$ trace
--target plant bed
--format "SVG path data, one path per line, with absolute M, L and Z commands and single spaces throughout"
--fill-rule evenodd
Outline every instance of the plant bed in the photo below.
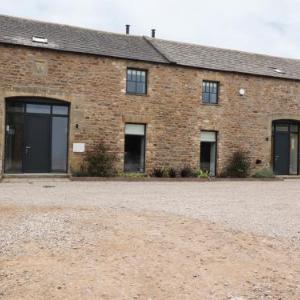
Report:
M 254 178 L 250 177 L 246 178 L 218 178 L 220 177 L 212 178 L 208 178 L 186 177 L 167 178 L 151 177 L 128 177 L 124 176 L 120 177 L 76 177 L 72 176 L 71 175 L 70 180 L 75 181 L 111 181 L 138 182 L 207 182 L 230 181 L 236 182 L 241 181 L 284 181 L 284 178 L 280 177 L 268 178 Z
M 127 176 L 121 177 L 76 177 L 72 176 L 70 179 L 73 181 L 133 181 L 137 182 L 141 181 L 142 182 L 146 181 L 153 182 L 157 182 L 161 181 L 163 182 L 170 181 L 168 182 L 197 181 L 203 181 L 208 182 L 206 181 L 214 180 L 213 179 L 190 177 L 186 178 L 178 177 L 174 178 L 156 177 L 125 177 Z

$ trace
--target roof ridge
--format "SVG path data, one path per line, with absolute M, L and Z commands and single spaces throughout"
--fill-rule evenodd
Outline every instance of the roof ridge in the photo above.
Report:
M 74 29 L 79 29 L 83 30 L 96 32 L 106 34 L 111 34 L 115 35 L 131 37 L 135 37 L 142 38 L 142 36 L 132 34 L 128 35 L 124 33 L 120 33 L 102 30 L 95 29 L 86 27 L 77 26 L 68 24 L 58 23 L 51 21 L 47 21 L 29 18 L 20 17 L 3 14 L 0 14 L 0 17 L 3 17 L 16 19 L 22 21 L 32 22 L 37 23 L 42 23 L 47 25 L 51 25 L 63 27 L 68 27 Z
M 278 57 L 264 54 L 253 53 L 244 51 L 220 48 L 192 43 L 174 41 L 144 36 L 129 35 L 79 27 L 23 18 L 0 15 L 0 43 L 18 45 L 62 51 L 91 54 L 100 56 L 111 57 L 156 63 L 160 63 L 218 71 L 239 73 L 295 80 L 300 80 L 300 59 Z M 49 44 L 40 44 L 32 41 L 32 37 L 37 34 L 42 34 L 49 38 Z
M 241 53 L 249 55 L 265 57 L 278 59 L 282 59 L 292 61 L 300 61 L 300 59 L 273 55 L 266 54 L 246 51 L 244 50 L 225 48 L 214 46 L 210 46 L 189 42 L 185 42 L 166 39 L 156 38 L 151 38 L 146 36 L 130 34 L 129 36 L 124 33 L 119 33 L 108 31 L 95 29 L 86 27 L 82 27 L 73 25 L 58 23 L 51 21 L 46 21 L 29 18 L 6 15 L 7 14 L 0 14 L 0 17 L 4 17 L 17 19 L 18 20 L 39 23 L 64 27 L 70 27 L 68 28 L 78 29 L 106 34 L 110 34 L 119 36 L 128 37 L 143 38 L 148 41 L 148 42 L 160 55 L 165 57 L 168 61 L 173 62 L 169 58 L 158 49 L 157 46 L 152 43 L 152 41 L 159 40 L 172 43 L 187 45 L 202 47 L 207 49 L 211 49 Z M 272 67 L 274 66 L 269 66 Z

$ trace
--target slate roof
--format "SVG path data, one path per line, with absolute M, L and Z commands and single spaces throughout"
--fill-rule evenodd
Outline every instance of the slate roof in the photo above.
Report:
M 234 72 L 283 78 L 300 80 L 300 60 L 296 59 L 291 59 L 238 51 L 204 46 L 193 44 L 156 39 L 149 39 L 154 46 L 171 61 L 175 62 L 180 65 L 215 70 Z
M 5 43 L 29 46 L 33 47 L 46 48 L 58 50 L 75 52 L 130 59 L 162 63 L 167 62 L 162 55 L 151 46 L 147 40 L 140 36 L 127 35 L 111 33 L 64 25 L 43 22 L 7 16 L 0 15 L 0 43 Z M 48 44 L 37 43 L 32 41 L 32 36 L 47 38 Z
M 104 56 L 160 63 L 171 63 L 184 66 L 214 70 L 233 72 L 290 79 L 300 80 L 300 60 L 276 57 L 233 50 L 229 50 L 186 43 L 170 41 L 139 36 L 112 33 L 70 26 L 50 23 L 0 15 L 0 43 L 3 43 L 58 50 L 99 55 Z M 32 41 L 32 36 L 47 38 L 48 44 L 37 43 Z

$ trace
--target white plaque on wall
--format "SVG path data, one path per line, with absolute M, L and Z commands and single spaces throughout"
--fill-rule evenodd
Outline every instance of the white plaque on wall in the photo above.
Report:
M 73 143 L 73 152 L 76 153 L 81 153 L 85 152 L 85 143 Z

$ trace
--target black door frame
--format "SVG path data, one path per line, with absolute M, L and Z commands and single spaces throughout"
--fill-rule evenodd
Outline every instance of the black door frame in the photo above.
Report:
M 53 117 L 63 117 L 67 118 L 67 140 L 66 167 L 63 173 L 67 173 L 69 168 L 69 144 L 70 122 L 70 103 L 65 101 L 50 98 L 36 97 L 35 96 L 31 97 L 10 97 L 5 99 L 5 125 L 6 127 L 7 112 L 8 114 L 7 108 L 7 104 L 14 102 L 23 103 L 25 108 L 27 104 L 33 104 L 50 105 L 50 114 L 40 113 L 28 113 L 24 107 L 24 112 L 13 112 L 16 114 L 22 114 L 24 119 L 24 134 L 22 144 L 22 162 L 21 173 L 32 173 L 30 172 L 26 172 L 24 167 L 25 151 L 26 151 L 25 146 L 26 143 L 25 138 L 26 117 L 31 115 L 47 117 L 50 119 L 50 129 L 49 138 L 50 142 L 49 157 L 49 168 L 47 173 L 53 172 L 51 169 L 52 145 L 52 125 Z M 57 114 L 53 114 L 53 106 L 67 106 L 68 110 L 67 115 Z M 6 169 L 5 165 L 6 161 L 5 156 L 6 158 L 6 154 L 4 151 L 4 169 L 3 167 L 4 173 Z M 5 129 L 5 142 L 6 144 L 6 135 L 7 133 Z M 4 149 L 6 150 L 5 144 Z
M 297 175 L 300 175 L 300 126 L 300 121 L 294 120 L 288 120 L 282 119 L 278 120 L 274 120 L 272 123 L 272 159 L 273 169 L 275 173 L 275 148 L 276 130 L 276 126 L 279 125 L 287 125 L 288 127 L 289 142 L 288 146 L 290 150 L 291 143 L 291 139 L 290 134 L 294 132 L 291 131 L 291 126 L 294 125 L 294 126 L 298 126 L 298 153 L 297 158 L 298 156 L 297 167 Z M 289 150 L 288 157 L 288 165 L 290 168 L 290 152 Z M 290 174 L 290 170 L 288 174 L 282 174 L 285 175 L 293 175 L 295 174 Z

